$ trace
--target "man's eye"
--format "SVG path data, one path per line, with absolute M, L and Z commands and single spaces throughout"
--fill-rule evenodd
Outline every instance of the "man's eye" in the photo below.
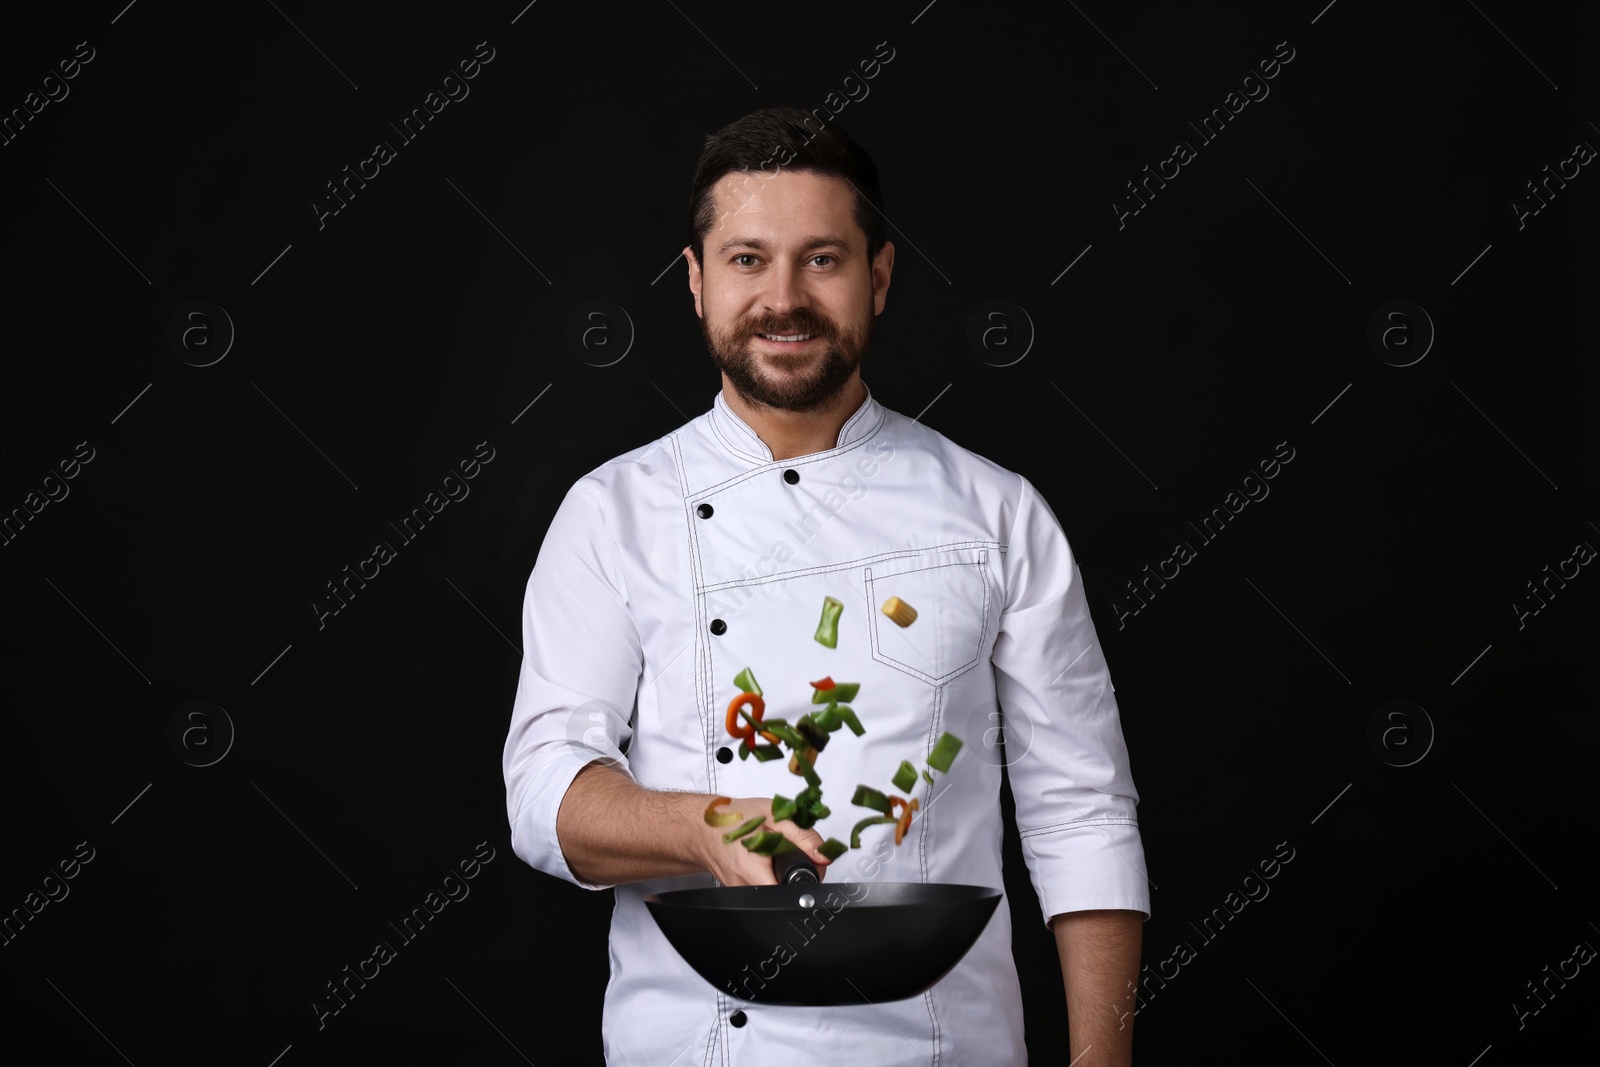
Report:
M 820 254 L 813 257 L 813 262 L 820 260 L 826 260 L 831 262 L 827 263 L 819 264 L 822 266 L 828 266 L 834 261 L 836 261 L 836 257 L 828 254 Z
M 741 254 L 734 257 L 733 261 L 736 265 L 743 266 L 753 266 L 754 262 L 748 263 L 743 263 L 742 260 L 749 260 L 753 261 L 756 257 L 752 254 Z

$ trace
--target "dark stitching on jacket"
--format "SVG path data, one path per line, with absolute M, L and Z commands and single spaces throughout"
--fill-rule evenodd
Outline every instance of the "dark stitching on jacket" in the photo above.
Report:
M 695 628 L 695 705 L 701 729 L 705 754 L 708 788 L 716 790 L 716 768 L 713 751 L 714 741 L 708 708 L 711 690 L 710 679 L 709 649 L 704 646 L 705 621 L 701 596 L 692 596 Z M 700 566 L 697 538 L 698 532 L 690 516 L 691 500 L 686 492 L 683 497 L 688 560 L 691 570 L 692 581 L 698 585 Z M 680 488 L 687 489 L 687 469 L 684 463 L 677 432 L 666 435 L 671 440 L 675 465 L 678 471 Z
M 822 565 L 801 570 L 781 571 L 755 578 L 743 578 L 697 588 L 697 593 L 707 593 L 822 573 L 856 568 L 883 560 L 922 555 L 935 552 L 955 551 L 977 548 L 993 548 L 1003 553 L 1007 548 L 995 541 L 967 541 L 916 549 L 896 550 L 834 564 Z M 896 571 L 891 577 L 910 572 Z M 959 561 L 943 566 L 961 565 Z M 969 562 L 964 565 L 977 565 Z
M 873 659 L 933 686 L 942 687 L 978 665 L 984 659 L 979 651 L 971 662 L 937 679 L 931 675 L 891 658 L 880 650 L 877 613 L 872 610 L 872 602 L 876 599 L 872 588 L 880 581 L 877 576 L 866 578 L 869 620 L 869 646 Z M 972 562 L 961 561 L 898 572 L 885 576 L 891 578 L 924 570 L 935 570 L 945 567 L 973 567 L 978 570 L 983 587 L 983 597 L 980 632 L 976 648 L 980 651 L 986 638 L 992 587 L 986 561 L 981 560 Z
M 928 883 L 928 863 L 927 859 L 931 808 L 931 803 L 924 806 L 924 810 L 919 813 L 922 830 L 918 838 L 918 849 L 921 879 L 923 883 Z M 945 699 L 945 690 L 941 686 L 935 690 L 933 705 L 926 742 L 926 751 L 931 752 L 939 732 Z M 927 790 L 929 802 L 933 798 L 931 785 Z
M 875 435 L 874 431 L 869 435 L 838 448 L 815 454 L 783 460 L 768 460 L 742 453 L 759 464 L 758 468 L 736 474 L 719 483 L 714 483 L 695 492 L 696 502 L 711 499 L 715 496 L 750 479 L 770 474 L 777 469 L 800 468 L 845 457 L 869 443 Z
M 728 450 L 742 457 L 762 465 L 773 462 L 758 455 L 747 451 L 728 438 L 717 424 L 717 419 L 708 417 L 708 422 L 713 433 L 724 445 Z
M 876 425 L 864 431 L 862 437 L 848 444 L 805 457 L 796 457 L 791 460 L 779 460 L 762 458 L 759 454 L 745 451 L 727 437 L 718 426 L 718 421 L 712 412 L 707 412 L 689 424 L 702 418 L 707 421 L 716 437 L 731 451 L 768 469 L 779 464 L 798 466 L 834 459 L 847 454 L 871 440 L 881 431 L 887 420 L 887 409 L 879 404 L 879 419 Z M 766 471 L 758 470 L 743 473 L 701 492 L 719 491 L 725 487 Z M 841 435 L 863 414 L 864 406 L 841 427 Z M 727 414 L 735 419 L 730 410 Z
M 723 1020 L 725 1018 L 723 994 L 718 990 L 716 997 L 713 1022 L 707 1037 L 707 1043 L 705 1055 L 703 1062 L 704 1067 L 710 1067 L 713 1055 L 719 1047 L 725 1046 L 721 1039 L 725 1031 Z M 723 1047 L 724 1063 L 726 1062 L 726 1048 Z
M 1104 825 L 1124 825 L 1138 827 L 1136 819 L 1112 817 L 1098 819 L 1080 820 L 1064 823 L 1052 824 L 1026 830 L 1019 830 L 1019 837 L 1026 837 L 1059 832 L 1074 828 Z

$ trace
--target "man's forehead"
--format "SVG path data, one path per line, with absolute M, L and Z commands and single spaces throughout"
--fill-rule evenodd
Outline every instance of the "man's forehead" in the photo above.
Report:
M 772 171 L 752 169 L 731 170 L 719 177 L 717 183 L 719 187 L 730 187 L 746 182 L 752 186 L 807 187 L 826 190 L 835 195 L 849 195 L 853 191 L 850 183 L 838 175 L 821 173 L 798 166 L 790 167 L 776 167 Z
M 747 244 L 778 242 L 786 245 L 795 241 L 817 243 L 828 241 L 849 245 L 857 242 L 859 227 L 854 220 L 855 194 L 850 184 L 841 178 L 802 171 L 786 171 L 775 175 L 753 172 L 732 172 L 719 178 L 714 188 L 720 216 L 717 232 L 719 243 L 732 243 L 735 237 Z

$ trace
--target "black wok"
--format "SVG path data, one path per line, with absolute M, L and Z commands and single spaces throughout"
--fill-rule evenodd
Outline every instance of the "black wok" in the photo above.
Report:
M 719 990 L 748 1001 L 768 1004 L 826 1006 L 905 999 L 926 991 L 954 967 L 982 934 L 1002 895 L 999 889 L 958 884 L 798 882 L 767 886 L 714 887 L 647 894 L 645 904 L 667 939 L 693 969 Z

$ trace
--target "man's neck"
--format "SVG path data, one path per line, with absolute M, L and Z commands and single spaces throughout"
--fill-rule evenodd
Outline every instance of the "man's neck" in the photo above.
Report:
M 722 394 L 730 409 L 754 431 L 771 452 L 776 462 L 836 448 L 843 425 L 859 410 L 868 395 L 858 373 L 847 383 L 827 406 L 817 411 L 801 413 L 755 405 L 742 398 L 724 375 Z

